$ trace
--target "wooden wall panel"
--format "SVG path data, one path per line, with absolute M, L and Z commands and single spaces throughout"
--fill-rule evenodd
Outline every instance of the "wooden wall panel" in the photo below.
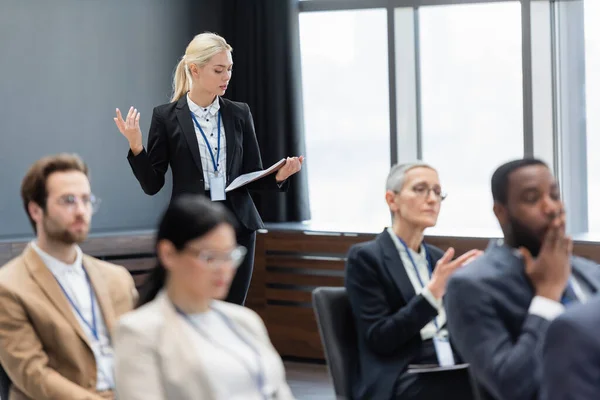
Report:
M 287 356 L 324 359 L 314 313 L 307 305 L 312 305 L 311 290 L 319 286 L 342 286 L 344 265 L 347 252 L 353 244 L 373 239 L 376 235 L 363 234 L 359 235 L 328 234 L 324 235 L 307 234 L 301 231 L 296 232 L 272 230 L 258 235 L 258 242 L 253 285 L 258 281 L 266 283 L 266 295 L 257 300 L 252 304 L 265 311 L 263 318 L 275 346 L 282 356 Z M 485 250 L 491 239 L 485 238 L 451 237 L 428 236 L 425 241 L 444 250 L 452 246 L 458 255 L 474 248 Z M 574 246 L 574 254 L 600 262 L 600 243 L 576 242 Z M 260 255 L 258 249 L 265 252 Z
M 273 343 L 283 356 L 289 356 L 322 359 L 323 353 L 312 306 L 311 290 L 319 286 L 342 286 L 346 255 L 351 245 L 373 239 L 375 234 L 307 233 L 302 231 L 278 230 L 257 233 L 257 240 L 254 272 L 246 304 L 263 318 Z M 90 239 L 81 246 L 86 253 L 126 267 L 132 274 L 137 286 L 144 281 L 149 270 L 155 266 L 153 235 L 148 234 L 113 237 L 98 237 Z M 476 238 L 428 236 L 426 242 L 444 249 L 454 247 L 457 253 L 461 254 L 473 248 L 486 249 L 490 239 Z M 28 241 L 0 242 L 0 265 L 20 254 Z M 575 242 L 574 254 L 600 262 L 600 243 Z

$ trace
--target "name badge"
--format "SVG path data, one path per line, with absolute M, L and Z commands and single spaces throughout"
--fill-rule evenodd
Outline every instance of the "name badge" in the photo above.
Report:
M 443 367 L 454 366 L 455 362 L 452 350 L 448 337 L 444 337 L 437 335 L 433 337 L 433 341 L 439 365 Z
M 210 174 L 209 182 L 211 198 L 212 201 L 223 201 L 226 199 L 225 184 L 225 179 L 224 175 L 219 173 L 215 174 Z

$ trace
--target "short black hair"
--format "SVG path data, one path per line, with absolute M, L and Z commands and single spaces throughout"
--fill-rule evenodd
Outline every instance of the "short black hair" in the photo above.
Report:
M 548 167 L 544 161 L 534 158 L 524 158 L 511 161 L 503 164 L 496 169 L 491 179 L 491 187 L 493 199 L 495 203 L 499 203 L 505 205 L 507 204 L 508 196 L 508 186 L 510 175 L 515 171 L 524 167 L 535 165 L 541 165 Z

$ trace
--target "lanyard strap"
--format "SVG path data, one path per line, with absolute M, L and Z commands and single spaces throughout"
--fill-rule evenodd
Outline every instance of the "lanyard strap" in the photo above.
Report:
M 210 308 L 217 313 L 236 336 L 245 344 L 249 347 L 257 359 L 258 371 L 255 375 L 252 371 L 252 368 L 241 358 L 224 346 L 211 340 L 204 330 L 198 325 L 186 314 L 176 306 L 174 306 L 177 312 L 184 317 L 187 322 L 201 335 L 218 346 L 223 350 L 233 356 L 239 359 L 253 379 L 259 391 L 265 400 L 269 399 L 265 392 L 265 378 L 260 355 L 258 351 L 238 330 L 227 316 L 217 309 Z
M 405 242 L 400 238 L 398 236 L 398 241 L 402 244 L 409 259 L 413 267 L 420 284 L 424 289 L 425 285 L 421 278 L 417 265 L 412 256 L 409 248 Z M 429 275 L 429 278 L 431 278 L 432 272 L 429 256 L 424 244 L 422 244 L 423 249 L 427 263 L 427 267 Z
M 77 306 L 58 279 L 55 277 L 56 281 L 63 292 L 65 296 L 75 311 L 80 318 L 88 327 L 91 331 L 95 339 L 99 342 L 99 335 L 98 333 L 96 317 L 94 301 L 94 294 L 89 276 L 84 268 L 83 268 L 87 283 L 89 288 L 91 308 L 92 318 L 92 322 L 91 324 L 86 320 L 82 314 L 81 310 Z
M 403 247 L 412 265 L 418 280 L 422 288 L 425 288 L 425 284 L 421 278 L 417 265 L 412 256 L 409 248 L 405 242 L 401 238 L 396 235 L 396 237 Z M 432 264 L 430 260 L 429 255 L 423 242 L 421 245 L 425 254 L 425 258 L 427 263 L 427 267 L 429 275 L 429 279 L 431 279 L 432 271 Z M 440 329 L 437 322 L 437 316 L 433 320 L 436 330 Z
M 219 110 L 218 115 L 218 129 L 217 150 L 216 159 L 214 154 L 208 141 L 207 137 L 193 112 L 191 112 L 192 117 L 194 122 L 196 126 L 199 130 L 205 142 L 210 154 L 212 161 L 215 173 L 219 172 L 218 171 L 218 161 L 220 156 L 221 146 L 220 148 L 221 136 L 221 114 Z

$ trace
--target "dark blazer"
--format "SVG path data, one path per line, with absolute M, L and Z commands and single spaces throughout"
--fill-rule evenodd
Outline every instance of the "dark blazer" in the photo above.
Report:
M 451 277 L 444 297 L 450 335 L 461 357 L 470 364 L 472 374 L 493 399 L 500 400 L 533 400 L 538 398 L 542 372 L 542 346 L 550 321 L 527 312 L 534 295 L 534 290 L 525 274 L 523 262 L 510 247 L 497 245 L 494 240 L 482 256 L 459 270 Z M 600 286 L 600 268 L 594 263 L 578 257 L 572 257 L 571 265 L 575 278 L 590 291 L 596 292 Z
M 205 194 L 202 163 L 196 134 L 186 96 L 182 96 L 178 101 L 154 107 L 147 146 L 141 153 L 134 157 L 130 150 L 127 157 L 136 178 L 146 194 L 155 195 L 164 185 L 166 172 L 170 164 L 173 178 L 172 199 L 178 195 L 186 193 Z M 220 97 L 220 110 L 226 138 L 226 185 L 242 174 L 264 169 L 255 133 L 253 120 L 248 104 L 228 100 Z M 287 190 L 287 182 L 279 189 L 273 175 L 226 194 L 234 214 L 247 230 L 254 231 L 263 227 L 263 223 L 248 190 Z
M 552 322 L 549 327 L 543 349 L 543 368 L 541 392 L 540 399 L 545 400 L 577 400 L 600 399 L 600 334 L 600 297 L 596 296 L 588 302 L 571 308 Z
M 348 255 L 345 284 L 355 320 L 358 337 L 358 365 L 355 371 L 353 393 L 355 399 L 390 399 L 394 394 L 394 387 L 398 378 L 420 353 L 422 343 L 420 330 L 438 315 L 438 311 L 421 295 L 417 296 L 404 267 L 397 249 L 388 232 L 384 231 L 372 241 L 356 245 L 351 248 Z M 443 254 L 442 250 L 429 245 L 425 245 L 433 268 Z

